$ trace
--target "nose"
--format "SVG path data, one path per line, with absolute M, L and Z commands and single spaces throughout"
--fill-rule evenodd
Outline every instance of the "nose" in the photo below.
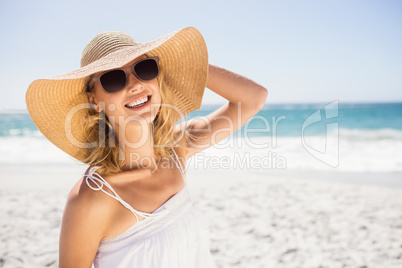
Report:
M 141 81 L 131 72 L 129 72 L 128 75 L 127 90 L 135 92 L 136 91 L 141 91 L 143 89 L 143 85 L 142 81 Z

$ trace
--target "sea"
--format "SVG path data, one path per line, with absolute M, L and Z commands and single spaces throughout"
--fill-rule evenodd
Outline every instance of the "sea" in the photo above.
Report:
M 212 144 L 188 160 L 190 166 L 195 168 L 221 170 L 248 170 L 267 172 L 278 170 L 304 171 L 308 170 L 323 171 L 366 172 L 402 172 L 402 103 L 345 103 L 336 101 L 326 103 L 267 104 L 252 118 L 237 118 L 235 122 L 223 117 L 215 119 L 228 121 L 230 127 L 223 129 L 213 135 Z M 74 160 L 47 140 L 37 128 L 26 111 L 4 111 L 0 112 L 0 166 L 15 165 L 57 164 L 70 163 Z M 205 105 L 189 114 L 181 120 L 203 119 L 224 105 Z M 238 122 L 244 122 L 243 126 L 238 127 Z

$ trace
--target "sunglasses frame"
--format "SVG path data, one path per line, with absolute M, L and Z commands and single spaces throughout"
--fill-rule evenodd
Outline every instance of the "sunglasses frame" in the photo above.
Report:
M 98 83 L 104 92 L 108 94 L 113 94 L 119 92 L 127 87 L 127 84 L 129 80 L 128 76 L 129 74 L 128 70 L 139 80 L 143 82 L 147 82 L 152 80 L 158 77 L 160 72 L 159 65 L 159 59 L 158 55 L 153 57 L 148 57 L 140 60 L 128 66 L 109 70 L 105 71 L 94 76 L 93 79 L 94 84 Z M 116 71 L 117 70 L 121 70 L 125 73 L 126 79 L 124 87 L 121 89 L 117 91 L 113 92 L 109 92 L 105 90 L 100 80 L 103 75 L 107 73 L 112 71 Z M 157 74 L 155 78 L 147 80 L 141 79 L 138 75 L 135 70 L 135 66 L 140 63 L 147 60 L 151 60 L 150 59 L 155 61 L 157 66 Z

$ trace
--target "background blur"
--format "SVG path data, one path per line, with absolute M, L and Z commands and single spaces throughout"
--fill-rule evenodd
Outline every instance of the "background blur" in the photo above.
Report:
M 78 68 L 81 53 L 86 44 L 99 32 L 113 30 L 126 32 L 139 42 L 147 42 L 186 26 L 194 26 L 202 33 L 208 46 L 210 62 L 246 76 L 265 86 L 270 91 L 267 103 L 300 102 L 326 102 L 336 100 L 343 102 L 368 102 L 402 101 L 402 33 L 402 2 L 397 0 L 379 1 L 368 0 L 340 1 L 196 1 L 107 1 L 103 0 L 97 1 L 20 1 L 2 0 L 0 4 L 0 61 L 0 109 L 25 109 L 25 91 L 33 80 L 62 74 Z M 222 98 L 207 90 L 205 103 L 225 103 Z
M 18 163 L 34 164 L 63 163 L 70 161 L 68 156 L 48 142 L 37 129 L 26 112 L 25 91 L 33 80 L 62 74 L 78 68 L 82 49 L 98 32 L 109 30 L 118 30 L 131 34 L 138 42 L 148 42 L 185 26 L 194 26 L 202 32 L 208 46 L 210 62 L 246 76 L 267 88 L 269 93 L 264 109 L 227 140 L 199 154 L 205 160 L 203 153 L 210 153 L 219 157 L 230 155 L 232 166 L 219 169 L 247 169 L 247 167 L 235 167 L 235 153 L 249 153 L 260 158 L 270 157 L 270 166 L 248 167 L 251 171 L 271 172 L 275 170 L 323 170 L 353 172 L 402 172 L 402 155 L 396 151 L 402 146 L 402 18 L 402 3 L 398 1 L 250 1 L 126 1 L 0 1 L 1 58 L 0 73 L 0 164 L 8 165 Z M 225 99 L 206 88 L 201 109 L 193 112 L 188 117 L 207 115 L 226 103 Z M 285 167 L 280 169 L 272 156 L 285 159 Z M 268 152 L 275 152 L 276 155 L 267 156 Z M 201 168 L 215 168 L 204 164 Z M 243 141 L 250 138 L 251 142 Z
M 402 267 L 402 153 L 402 1 L 395 0 L 287 1 L 103 1 L 21 1 L 1 0 L 0 8 L 0 267 L 57 267 L 59 231 L 67 194 L 87 167 L 70 157 L 47 140 L 35 126 L 26 110 L 25 92 L 32 81 L 69 72 L 78 68 L 83 47 L 100 31 L 124 31 L 140 42 L 148 42 L 186 26 L 194 26 L 201 32 L 207 43 L 210 62 L 245 76 L 266 87 L 269 92 L 265 107 L 239 130 L 228 138 L 189 159 L 186 172 L 194 201 L 200 204 L 210 222 L 211 251 L 217 262 L 217 267 L 298 267 Z M 207 115 L 228 102 L 207 88 L 201 109 L 188 114 L 189 118 Z

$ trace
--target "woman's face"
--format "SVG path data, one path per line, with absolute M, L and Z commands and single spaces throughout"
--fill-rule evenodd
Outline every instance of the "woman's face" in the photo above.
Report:
M 128 71 L 128 80 L 125 88 L 115 93 L 109 93 L 105 92 L 99 82 L 91 83 L 93 85 L 92 92 L 88 93 L 89 101 L 94 108 L 98 112 L 104 111 L 110 122 L 115 122 L 119 125 L 133 122 L 137 122 L 143 125 L 145 123 L 150 124 L 155 119 L 156 115 L 160 108 L 161 104 L 161 96 L 157 78 L 146 82 L 138 80 L 134 74 Z M 135 109 L 127 107 L 127 105 L 143 98 L 145 96 L 151 96 L 149 102 L 140 109 Z M 138 57 L 126 65 L 124 66 L 129 66 L 142 59 L 147 57 L 143 55 Z

